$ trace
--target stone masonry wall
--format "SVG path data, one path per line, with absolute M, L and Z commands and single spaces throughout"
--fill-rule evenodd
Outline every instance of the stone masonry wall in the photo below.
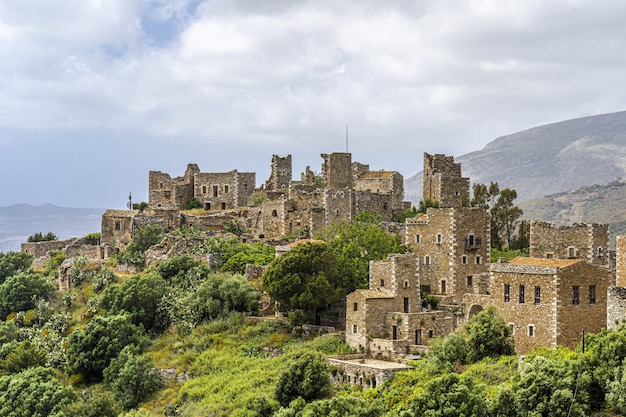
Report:
M 626 287 L 626 235 L 622 235 L 616 237 L 616 286 L 621 287 Z
M 608 224 L 580 223 L 567 226 L 557 226 L 551 223 L 534 220 L 530 224 L 530 257 L 542 258 L 569 259 L 574 258 L 583 259 L 590 263 L 603 266 L 609 269 L 609 237 Z
M 469 178 L 463 178 L 461 175 L 461 167 L 460 163 L 455 163 L 453 157 L 440 154 L 432 155 L 424 152 L 423 177 L 423 199 L 428 199 L 439 203 L 439 207 L 460 207 L 463 198 L 469 198 Z
M 626 287 L 618 287 L 612 286 L 608 288 L 607 295 L 607 329 L 614 329 L 621 323 L 626 322 Z

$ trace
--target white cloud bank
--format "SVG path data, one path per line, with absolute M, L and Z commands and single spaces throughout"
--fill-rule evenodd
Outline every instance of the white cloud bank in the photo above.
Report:
M 623 81 L 626 31 L 626 3 L 613 1 L 453 0 L 400 1 L 312 0 L 291 1 L 233 0 L 192 1 L 106 0 L 24 0 L 0 3 L 0 130 L 39 131 L 74 132 L 82 130 L 133 133 L 139 137 L 190 143 L 195 140 L 208 146 L 241 150 L 242 159 L 256 159 L 246 166 L 268 166 L 272 153 L 303 155 L 304 163 L 319 167 L 319 153 L 344 150 L 345 125 L 350 125 L 350 147 L 358 160 L 378 168 L 397 169 L 407 176 L 419 170 L 422 151 L 462 154 L 480 148 L 497 136 L 549 122 L 592 114 L 623 110 L 626 85 Z M 172 158 L 172 149 L 154 152 L 153 160 Z M 89 137 L 84 137 L 85 152 L 94 149 Z M 194 154 L 184 157 L 208 169 Z M 231 168 L 239 168 L 243 161 L 229 161 Z M 5 134 L 0 143 L 15 139 Z

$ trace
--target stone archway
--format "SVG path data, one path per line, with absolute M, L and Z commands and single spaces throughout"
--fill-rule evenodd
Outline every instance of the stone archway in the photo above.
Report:
M 483 311 L 483 306 L 479 305 L 472 305 L 470 309 L 469 310 L 467 319 L 469 320 L 471 317 L 480 312 Z

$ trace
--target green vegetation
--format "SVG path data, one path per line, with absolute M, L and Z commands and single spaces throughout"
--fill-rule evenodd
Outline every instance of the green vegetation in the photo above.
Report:
M 49 232 L 45 234 L 45 235 L 40 232 L 38 232 L 28 237 L 27 242 L 39 242 L 50 241 L 54 241 L 58 240 L 58 238 L 53 232 Z
M 136 231 L 130 244 L 121 252 L 116 255 L 116 259 L 120 263 L 142 268 L 145 264 L 145 251 L 152 246 L 158 243 L 160 243 L 164 236 L 162 227 L 157 225 L 149 225 L 140 228 Z
M 489 210 L 491 217 L 491 241 L 492 247 L 501 250 L 505 247 L 516 249 L 521 249 L 521 247 L 516 247 L 514 237 L 519 218 L 523 215 L 523 211 L 512 202 L 517 198 L 517 191 L 507 188 L 501 190 L 497 182 L 492 182 L 488 185 L 476 183 L 473 186 L 473 197 L 470 202 L 471 207 L 477 207 Z

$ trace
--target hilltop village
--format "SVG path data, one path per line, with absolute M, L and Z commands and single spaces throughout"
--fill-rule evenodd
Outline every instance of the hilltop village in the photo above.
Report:
M 538 346 L 575 348 L 584 332 L 597 332 L 604 328 L 613 328 L 626 318 L 626 236 L 617 237 L 617 253 L 609 251 L 609 226 L 594 223 L 559 226 L 539 221 L 530 222 L 530 256 L 490 263 L 490 215 L 486 209 L 465 206 L 470 193 L 470 179 L 462 176 L 461 167 L 451 156 L 423 154 L 423 198 L 438 203 L 423 215 L 397 223 L 398 216 L 412 205 L 404 200 L 403 176 L 395 171 L 371 171 L 369 166 L 353 161 L 350 153 L 322 154 L 321 175 L 316 175 L 308 166 L 298 181 L 293 180 L 291 156 L 272 156 L 270 176 L 261 187 L 256 187 L 256 173 L 246 172 L 206 173 L 195 164 L 189 164 L 183 176 L 177 177 L 158 171 L 149 172 L 148 202 L 142 209 L 108 210 L 102 216 L 101 240 L 95 244 L 82 239 L 22 244 L 22 251 L 35 255 L 35 262 L 42 263 L 52 250 L 63 250 L 68 260 L 79 255 L 102 262 L 129 244 L 135 232 L 145 225 L 160 225 L 166 232 L 192 225 L 197 229 L 223 232 L 227 224 L 234 222 L 245 231 L 240 237 L 242 242 L 266 242 L 287 251 L 294 241 L 312 238 L 328 225 L 343 221 L 351 222 L 359 212 L 379 214 L 387 230 L 398 235 L 411 249 L 411 253 L 390 255 L 386 260 L 370 262 L 369 288 L 356 290 L 346 297 L 345 315 L 340 315 L 340 325 L 348 345 L 372 358 L 399 358 L 424 351 L 432 338 L 448 334 L 466 322 L 472 316 L 492 303 L 513 331 L 517 353 L 525 353 Z M 425 294 L 439 300 L 436 310 L 422 298 Z M 60 271 L 60 285 L 71 285 Z M 185 210 L 191 201 L 202 209 Z

